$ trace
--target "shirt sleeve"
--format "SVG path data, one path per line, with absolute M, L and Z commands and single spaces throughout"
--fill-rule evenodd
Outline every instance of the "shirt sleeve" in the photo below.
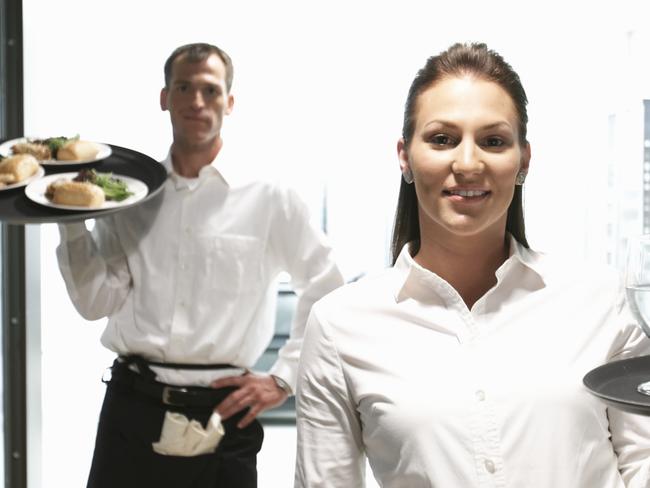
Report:
M 363 451 L 360 419 L 348 389 L 338 352 L 333 341 L 329 336 L 327 323 L 318 319 L 317 305 L 310 316 L 306 331 L 298 373 L 297 406 L 297 451 L 295 477 L 295 488 L 356 488 L 365 486 L 365 458 Z
M 646 488 L 650 486 L 650 416 L 627 413 L 609 406 L 607 410 L 612 444 L 618 459 L 619 470 L 627 488 Z M 609 361 L 620 360 L 633 357 L 650 354 L 650 341 L 632 316 L 625 301 L 622 289 L 619 298 L 617 314 L 622 325 L 620 328 L 610 351 Z
M 131 287 L 131 276 L 126 258 L 114 229 L 113 222 L 110 217 L 97 220 L 92 233 L 87 230 L 84 223 L 59 224 L 60 243 L 56 250 L 59 267 L 71 300 L 78 312 L 88 320 L 94 320 L 109 316 L 118 311 L 124 302 Z
M 293 190 L 280 190 L 282 197 L 278 200 L 281 202 L 272 225 L 271 244 L 281 264 L 282 269 L 291 275 L 291 285 L 298 298 L 288 342 L 279 351 L 279 358 L 270 370 L 271 374 L 278 376 L 288 383 L 294 392 L 296 391 L 296 377 L 298 364 L 306 322 L 312 306 L 319 299 L 345 282 L 334 259 L 332 250 L 322 232 L 310 224 L 307 206 Z

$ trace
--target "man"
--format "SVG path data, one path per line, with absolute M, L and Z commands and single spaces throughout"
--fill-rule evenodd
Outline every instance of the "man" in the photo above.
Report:
M 99 422 L 95 451 L 88 484 L 88 488 L 256 487 L 256 456 L 264 437 L 256 415 L 283 403 L 295 388 L 297 364 L 306 317 L 314 301 L 343 283 L 321 233 L 310 226 L 305 206 L 292 192 L 262 183 L 235 186 L 220 168 L 222 119 L 233 111 L 231 58 L 219 48 L 206 44 L 191 44 L 176 49 L 165 63 L 165 85 L 160 94 L 161 109 L 169 111 L 174 139 L 164 164 L 170 173 L 160 197 L 97 221 L 92 235 L 83 224 L 60 225 L 61 243 L 57 251 L 60 268 L 71 298 L 78 311 L 87 319 L 110 317 L 101 342 L 119 355 L 113 366 Z M 152 447 L 162 439 L 163 423 L 179 420 L 197 420 L 205 429 L 214 409 L 220 416 L 226 433 L 214 453 L 170 455 Z M 288 272 L 299 297 L 291 336 L 269 374 L 254 374 L 248 371 L 260 357 L 273 335 L 275 279 L 280 271 Z

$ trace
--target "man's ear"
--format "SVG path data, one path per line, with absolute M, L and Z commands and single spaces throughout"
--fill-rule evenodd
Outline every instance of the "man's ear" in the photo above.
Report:
M 228 94 L 227 99 L 227 103 L 225 113 L 226 115 L 230 115 L 233 109 L 234 105 L 234 97 L 232 94 Z
M 165 111 L 168 110 L 167 99 L 168 96 L 168 92 L 167 88 L 162 88 L 160 94 L 160 104 L 161 110 Z

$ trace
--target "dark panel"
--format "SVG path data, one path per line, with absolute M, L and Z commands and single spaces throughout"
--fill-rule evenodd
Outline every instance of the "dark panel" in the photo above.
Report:
M 26 381 L 25 284 L 24 227 L 2 224 L 2 299 L 3 321 L 2 325 L 3 355 L 3 388 L 5 459 L 5 488 L 27 488 L 26 439 Z M 23 107 L 23 59 L 22 0 L 0 0 L 0 139 L 14 138 L 22 135 L 24 130 Z

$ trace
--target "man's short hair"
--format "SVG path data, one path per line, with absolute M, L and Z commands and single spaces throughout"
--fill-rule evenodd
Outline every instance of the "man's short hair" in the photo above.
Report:
M 176 59 L 181 56 L 186 55 L 188 62 L 201 62 L 205 60 L 211 55 L 216 54 L 221 59 L 225 66 L 226 70 L 226 87 L 229 93 L 232 85 L 234 71 L 232 61 L 228 54 L 217 46 L 205 43 L 193 43 L 177 47 L 168 58 L 164 64 L 165 87 L 168 88 L 171 80 L 173 64 Z

